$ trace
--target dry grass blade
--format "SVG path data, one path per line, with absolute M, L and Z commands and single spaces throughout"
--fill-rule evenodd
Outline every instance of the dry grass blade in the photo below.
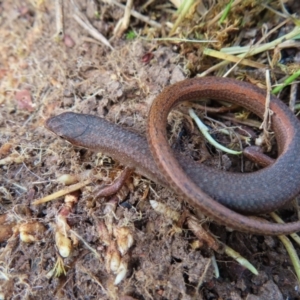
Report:
M 87 30 L 90 35 L 94 37 L 94 38 L 102 43 L 108 47 L 112 50 L 114 50 L 114 49 L 106 38 L 91 25 L 88 20 L 83 21 L 78 15 L 74 14 L 74 18 L 78 23 L 80 25 L 85 29 Z
M 36 200 L 32 202 L 32 205 L 37 205 L 51 201 L 68 194 L 72 192 L 76 191 L 89 184 L 93 181 L 89 179 L 82 182 L 66 187 L 63 189 L 50 195 L 47 195 L 47 196 L 40 199 Z
M 206 48 L 203 53 L 206 55 L 218 58 L 224 60 L 229 61 L 243 65 L 244 65 L 260 69 L 262 68 L 266 68 L 267 66 L 258 62 L 253 61 L 248 59 L 236 57 L 236 56 L 220 52 L 221 51 L 218 51 Z
M 143 15 L 138 12 L 134 10 L 131 10 L 130 12 L 132 16 L 146 23 L 155 28 L 159 28 L 160 29 L 162 27 L 159 23 L 152 20 L 148 17 Z M 126 10 L 126 6 L 123 5 L 114 0 L 101 0 L 104 2 L 109 4 L 113 4 L 125 10 Z
M 64 25 L 63 8 L 63 4 L 62 0 L 56 0 L 56 32 L 55 36 L 61 40 L 64 35 L 64 28 L 63 23 Z

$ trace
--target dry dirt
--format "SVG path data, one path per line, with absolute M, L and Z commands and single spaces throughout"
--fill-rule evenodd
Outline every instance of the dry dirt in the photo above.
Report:
M 64 19 L 66 39 L 61 41 L 56 36 L 56 20 L 55 3 L 38 1 L 10 1 L 0 1 L 0 41 L 1 47 L 0 82 L 0 212 L 2 216 L 2 241 L 0 245 L 0 299 L 249 299 L 300 299 L 299 284 L 286 251 L 278 238 L 251 235 L 228 231 L 222 227 L 211 223 L 210 228 L 220 240 L 240 253 L 258 269 L 259 275 L 255 276 L 235 261 L 224 254 L 215 254 L 221 277 L 215 278 L 211 258 L 213 252 L 207 248 L 198 248 L 194 234 L 190 231 L 185 223 L 175 222 L 169 217 L 153 210 L 148 200 L 156 200 L 181 213 L 192 208 L 170 191 L 135 174 L 128 184 L 129 189 L 117 204 L 115 198 L 94 200 L 94 191 L 101 182 L 109 183 L 119 174 L 120 166 L 108 157 L 88 150 L 74 147 L 45 129 L 44 122 L 49 117 L 68 111 L 97 115 L 141 134 L 145 133 L 147 113 L 153 100 L 165 86 L 180 81 L 201 69 L 207 68 L 207 60 L 198 69 L 194 66 L 187 68 L 187 61 L 197 64 L 201 59 L 201 48 L 185 56 L 184 48 L 177 45 L 140 39 L 115 38 L 110 41 L 114 51 L 94 39 L 73 19 L 76 9 L 71 0 L 64 3 Z M 124 11 L 111 5 L 90 1 L 81 1 L 80 11 L 88 17 L 94 27 L 105 36 L 111 37 L 114 26 L 123 15 Z M 77 202 L 72 204 L 70 210 L 62 197 L 44 204 L 32 205 L 33 201 L 65 188 L 57 179 L 64 174 L 78 175 L 81 182 L 87 172 L 102 175 L 102 180 L 95 180 L 72 195 Z M 55 238 L 58 230 L 71 235 L 69 228 L 77 234 L 78 243 L 74 245 L 68 258 L 61 258 Z M 113 284 L 121 270 L 112 270 L 113 258 L 117 265 L 121 262 L 127 269 L 125 277 L 118 285 Z M 20 240 L 20 232 L 25 224 L 35 224 L 28 231 L 36 241 L 29 243 Z M 141 35 L 151 34 L 151 28 L 145 30 L 144 25 L 132 18 L 132 28 L 140 31 Z M 177 136 L 184 113 L 174 113 L 171 123 L 178 125 L 172 134 Z M 120 253 L 116 241 L 127 244 L 129 236 L 134 241 L 125 254 Z M 150 17 L 160 13 L 154 9 L 158 4 L 154 3 L 147 8 Z M 58 218 L 66 216 L 68 228 L 60 229 Z M 59 269 L 58 264 L 64 267 L 65 273 L 56 275 L 51 271 Z M 158 23 L 172 18 L 167 10 Z M 210 164 L 218 164 L 219 158 L 217 154 Z M 286 216 L 293 215 L 292 210 L 286 210 Z M 103 236 L 104 231 L 108 231 L 107 240 Z

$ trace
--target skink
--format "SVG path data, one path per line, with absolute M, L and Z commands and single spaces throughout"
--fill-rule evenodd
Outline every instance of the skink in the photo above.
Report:
M 183 101 L 193 101 L 204 97 L 219 100 L 224 100 L 242 106 L 261 117 L 265 108 L 266 93 L 252 85 L 235 80 L 215 77 L 188 79 L 165 88 L 161 94 L 155 99 L 151 107 L 148 120 L 148 144 L 144 137 L 110 123 L 103 119 L 95 116 L 68 112 L 48 119 L 45 124 L 47 128 L 74 145 L 105 153 L 127 166 L 134 168 L 136 172 L 174 190 L 192 205 L 214 220 L 233 229 L 250 233 L 271 235 L 286 234 L 300 230 L 300 222 L 281 224 L 266 223 L 240 214 L 254 214 L 270 212 L 283 205 L 289 201 L 300 192 L 300 123 L 290 110 L 277 98 L 271 97 L 270 108 L 273 112 L 272 125 L 278 145 L 279 155 L 274 164 L 259 171 L 245 174 L 225 172 L 204 166 L 172 151 L 168 143 L 166 132 L 167 117 L 171 109 Z

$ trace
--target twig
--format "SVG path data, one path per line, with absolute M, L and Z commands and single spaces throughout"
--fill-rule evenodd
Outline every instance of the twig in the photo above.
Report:
M 131 10 L 131 15 L 136 18 L 156 28 L 157 28 L 161 29 L 162 25 L 158 23 L 150 19 L 150 18 L 143 15 L 134 10 Z M 119 3 L 114 0 L 104 0 L 102 1 L 109 4 L 113 4 L 125 10 L 126 7 L 123 5 Z
M 232 121 L 237 123 L 240 124 L 253 127 L 259 128 L 261 124 L 261 122 L 251 119 L 244 120 L 236 118 L 233 114 L 228 114 L 226 115 L 219 115 L 219 118 L 226 120 Z
M 70 193 L 76 191 L 92 182 L 92 180 L 90 179 L 84 181 L 67 187 L 59 191 L 47 196 L 37 200 L 36 199 L 33 203 L 32 201 L 32 205 L 36 205 L 51 201 L 65 195 Z
M 111 50 L 115 50 L 114 49 L 110 44 L 108 40 L 98 31 L 92 26 L 88 20 L 83 21 L 78 15 L 74 14 L 74 18 L 79 24 L 80 25 L 89 32 L 89 34 L 93 36 L 93 37 L 101 42 L 105 45 L 109 47 Z
M 56 0 L 56 32 L 55 37 L 61 39 L 63 38 L 64 34 L 64 20 L 63 9 L 63 5 L 62 0 Z
M 174 37 L 170 37 L 154 38 L 148 38 L 142 37 L 140 38 L 144 40 L 155 41 L 172 41 L 180 43 L 182 42 L 193 43 L 215 43 L 218 41 L 216 40 L 199 40 L 183 38 Z
M 127 0 L 125 9 L 123 18 L 120 19 L 116 26 L 114 30 L 114 36 L 121 37 L 124 31 L 128 28 L 130 20 L 131 12 L 133 5 L 133 0 Z
M 271 126 L 271 119 L 270 117 L 272 114 L 269 107 L 270 107 L 270 95 L 271 87 L 270 78 L 270 74 L 269 70 L 266 70 L 266 78 L 267 92 L 265 104 L 265 108 L 264 112 L 263 121 L 260 127 L 260 129 L 262 129 L 265 131 L 263 132 L 268 132 L 268 131 Z

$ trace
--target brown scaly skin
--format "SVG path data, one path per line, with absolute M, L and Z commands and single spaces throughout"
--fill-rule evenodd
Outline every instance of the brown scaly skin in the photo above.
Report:
M 148 144 L 145 138 L 137 134 L 114 125 L 99 117 L 68 112 L 51 118 L 46 121 L 47 128 L 75 145 L 106 153 L 121 163 L 134 169 L 138 173 L 174 190 L 192 205 L 217 222 L 237 230 L 251 233 L 269 235 L 289 234 L 300 230 L 300 222 L 285 224 L 276 224 L 260 222 L 235 212 L 236 211 L 246 214 L 254 214 L 270 212 L 281 206 L 291 199 L 300 192 L 300 123 L 290 110 L 277 98 L 271 97 L 270 109 L 274 112 L 272 119 L 272 127 L 275 133 L 278 144 L 279 156 L 272 165 L 257 172 L 245 174 L 235 174 L 206 167 L 175 153 L 171 150 L 166 137 L 166 120 L 170 110 L 183 101 L 193 101 L 204 97 L 219 100 L 224 100 L 244 107 L 262 117 L 265 107 L 265 92 L 252 85 L 235 80 L 215 77 L 188 79 L 165 88 L 161 94 L 156 98 L 150 110 L 148 122 Z

